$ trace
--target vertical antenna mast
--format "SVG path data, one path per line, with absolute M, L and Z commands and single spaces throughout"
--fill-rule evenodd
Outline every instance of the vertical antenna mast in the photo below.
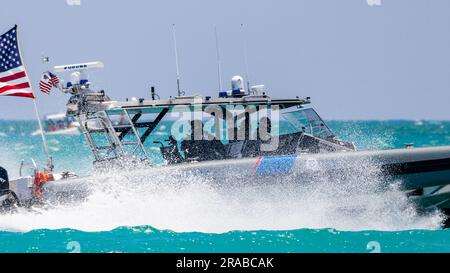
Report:
M 219 41 L 218 36 L 217 27 L 214 28 L 215 32 L 216 49 L 217 55 L 218 73 L 218 80 L 219 88 L 219 92 L 223 91 L 222 86 L 222 69 L 220 52 L 219 45 Z
M 247 42 L 247 38 L 244 24 L 241 24 L 241 27 L 243 39 L 243 45 L 244 57 L 246 73 L 246 77 L 247 91 L 248 95 L 250 95 L 250 88 L 249 69 L 248 61 Z
M 182 94 L 180 87 L 180 74 L 179 67 L 178 52 L 176 35 L 176 31 L 175 24 L 172 25 L 173 29 L 173 39 L 174 43 L 175 59 L 176 63 L 177 79 L 177 86 L 178 96 L 181 96 Z

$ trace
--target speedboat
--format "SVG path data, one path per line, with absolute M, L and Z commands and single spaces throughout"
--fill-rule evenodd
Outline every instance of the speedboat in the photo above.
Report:
M 394 185 L 403 190 L 420 211 L 441 210 L 446 213 L 450 213 L 450 147 L 415 148 L 409 145 L 403 149 L 368 151 L 358 151 L 354 144 L 339 138 L 311 106 L 311 98 L 276 98 L 269 96 L 263 86 L 256 86 L 247 91 L 239 82 L 233 81 L 231 90 L 219 93 L 218 97 L 182 96 L 158 99 L 153 90 L 151 99 L 132 99 L 122 102 L 111 100 L 103 90 L 93 91 L 88 80 L 79 79 L 64 86 L 63 92 L 71 95 L 67 105 L 67 116 L 73 117 L 78 123 L 94 156 L 94 170 L 108 170 L 112 166 L 120 168 L 147 168 L 159 171 L 186 173 L 207 177 L 210 182 L 225 187 L 246 184 L 264 185 L 274 183 L 293 183 L 301 186 L 310 183 L 316 183 L 322 178 L 334 179 L 349 176 L 375 176 L 382 181 L 379 191 Z M 37 176 L 10 181 L 9 191 L 14 193 L 22 204 L 34 199 L 57 200 L 84 198 L 89 194 L 89 187 L 82 186 L 86 178 L 72 177 L 63 174 L 57 179 L 48 179 L 43 184 Z M 87 67 L 83 65 L 68 65 L 65 69 L 78 71 Z

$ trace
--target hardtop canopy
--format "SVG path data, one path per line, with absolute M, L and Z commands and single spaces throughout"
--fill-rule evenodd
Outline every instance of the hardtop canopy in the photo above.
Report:
M 167 109 L 171 110 L 175 108 L 175 110 L 180 109 L 185 109 L 189 108 L 189 111 L 202 111 L 211 106 L 227 107 L 232 106 L 253 106 L 257 107 L 266 106 L 264 107 L 278 106 L 280 110 L 296 106 L 301 107 L 306 104 L 310 103 L 309 98 L 279 99 L 273 99 L 267 96 L 251 96 L 239 98 L 214 98 L 195 96 L 191 97 L 178 97 L 165 100 L 140 100 L 124 102 L 112 102 L 106 112 L 110 115 L 121 114 L 125 108 L 129 114 L 157 114 Z

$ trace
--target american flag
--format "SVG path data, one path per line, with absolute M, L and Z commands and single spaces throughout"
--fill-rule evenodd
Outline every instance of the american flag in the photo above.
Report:
M 44 73 L 43 73 L 42 77 L 39 83 L 39 85 L 40 91 L 46 94 L 50 94 L 51 88 L 52 90 L 53 85 L 50 80 L 50 76 L 49 76 L 48 72 Z
M 58 88 L 58 87 L 60 83 L 60 82 L 59 78 L 55 75 L 53 73 L 49 72 L 50 77 L 50 81 L 53 86 L 53 87 Z
M 20 55 L 19 45 L 17 35 L 17 26 L 16 26 L 4 34 L 0 36 L 0 96 L 16 96 L 30 98 L 35 98 L 31 88 L 31 85 Z
M 44 73 L 43 73 L 42 77 L 39 83 L 39 85 L 40 91 L 46 94 L 50 94 L 50 92 L 53 87 L 58 88 L 60 82 L 58 77 L 52 73 L 48 71 Z

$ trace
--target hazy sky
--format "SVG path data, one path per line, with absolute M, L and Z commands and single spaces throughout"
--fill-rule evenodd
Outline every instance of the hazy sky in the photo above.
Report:
M 450 119 L 450 0 L 384 0 L 381 6 L 369 6 L 366 0 L 203 0 L 125 0 L 81 0 L 80 6 L 69 6 L 66 0 L 4 0 L 0 12 L 0 32 L 4 32 L 18 23 L 23 57 L 35 87 L 46 67 L 40 62 L 41 54 L 50 56 L 52 65 L 102 60 L 106 67 L 91 73 L 91 80 L 96 87 L 103 88 L 115 99 L 122 100 L 128 97 L 149 97 L 150 86 L 155 85 L 163 98 L 176 94 L 176 74 L 172 41 L 171 24 L 177 25 L 182 87 L 189 94 L 214 95 L 218 94 L 214 26 L 218 27 L 223 66 L 224 85 L 228 86 L 232 75 L 245 74 L 243 42 L 240 24 L 244 23 L 247 27 L 250 74 L 252 84 L 265 84 L 271 96 L 311 96 L 315 107 L 325 119 Z M 32 101 L 22 98 L 0 97 L 1 119 L 33 119 Z M 68 97 L 55 89 L 50 97 L 35 91 L 42 114 L 63 110 Z

